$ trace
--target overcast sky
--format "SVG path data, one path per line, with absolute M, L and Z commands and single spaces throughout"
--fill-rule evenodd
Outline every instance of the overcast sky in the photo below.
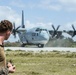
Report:
M 43 26 L 49 29 L 52 29 L 51 25 L 52 25 L 53 23 L 56 28 L 59 24 L 60 25 L 62 26 L 58 29 L 61 30 L 65 30 L 63 29 L 68 30 L 72 30 L 71 24 L 72 25 L 73 23 L 76 29 L 76 0 L 0 0 L 0 20 L 7 19 L 11 21 L 11 22 L 15 22 L 16 23 L 16 27 L 20 25 L 21 25 L 21 13 L 23 9 L 24 11 L 25 23 L 26 29 L 29 29 L 33 27 L 39 26 Z M 9 39 L 10 41 L 14 39 L 15 40 L 13 36 L 12 35 Z M 74 38 L 76 38 L 75 36 Z M 18 39 L 17 37 L 16 39 Z

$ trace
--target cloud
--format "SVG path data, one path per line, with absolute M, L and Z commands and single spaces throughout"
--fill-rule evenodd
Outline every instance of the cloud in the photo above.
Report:
M 34 23 L 30 23 L 30 21 L 28 19 L 26 22 L 25 20 L 25 25 L 26 29 L 30 29 L 36 27 L 42 27 L 49 30 L 53 28 L 51 28 L 52 23 L 51 22 L 47 23 L 40 22 Z
M 61 6 L 58 4 L 56 2 L 58 2 L 56 1 L 56 2 L 52 0 L 39 0 L 36 2 L 36 1 L 22 1 L 22 0 L 19 0 L 17 3 L 16 0 L 14 0 L 10 2 L 10 5 L 15 6 L 16 7 L 27 9 L 27 8 L 29 9 L 30 8 L 31 9 L 39 8 L 39 9 L 46 9 L 46 10 L 56 10 L 56 11 L 59 11 L 61 9 Z M 54 3 L 55 2 L 55 3 Z
M 21 25 L 21 16 L 18 14 L 11 8 L 7 6 L 0 6 L 0 20 L 2 20 L 6 19 L 12 21 L 10 22 L 15 22 L 16 26 L 17 27 Z M 25 22 L 26 29 L 30 29 L 34 27 L 39 27 L 40 26 L 48 28 L 50 27 L 48 26 L 52 27 L 49 25 L 53 24 L 51 22 L 47 23 L 40 22 L 34 23 L 30 23 L 29 19 L 28 21 L 27 19 Z
M 13 22 L 15 22 L 17 27 L 20 25 L 21 25 L 21 19 L 20 15 L 15 12 L 14 10 L 7 6 L 0 6 L 0 20 L 7 19 Z M 52 29 L 51 27 L 52 23 L 53 22 L 44 23 L 42 22 L 32 23 L 31 24 L 29 20 L 26 20 L 25 23 L 26 28 L 29 29 L 27 28 L 32 28 L 38 26 L 44 26 L 49 29 Z M 71 24 L 75 24 L 76 25 L 76 21 L 72 22 L 70 22 L 66 24 L 61 26 L 61 30 L 62 29 L 64 28 L 65 29 L 70 29 L 71 28 Z M 50 25 L 50 28 L 49 27 Z M 76 27 L 76 26 L 75 26 L 75 27 Z
M 57 0 L 63 4 L 67 5 L 76 4 L 76 0 Z
M 21 24 L 21 19 L 17 13 L 11 8 L 7 6 L 0 6 L 0 21 L 6 19 L 12 22 L 12 23 L 15 22 L 17 27 Z M 17 38 L 15 40 L 14 37 L 13 38 L 12 34 L 8 40 L 9 41 L 17 41 L 19 39 L 17 35 Z
M 43 0 L 31 1 L 27 0 L 29 1 L 24 0 L 26 1 L 22 0 L 18 0 L 16 3 L 16 0 L 12 0 L 12 2 L 11 0 L 9 4 L 12 6 L 25 9 L 37 9 L 37 8 L 45 10 L 49 10 L 58 11 L 63 11 L 61 10 L 66 11 L 70 11 L 68 12 L 72 11 L 76 11 L 76 0 Z
M 26 22 L 25 20 L 25 25 L 26 29 L 30 29 L 34 27 L 41 27 L 45 28 L 49 30 L 53 30 L 52 25 L 52 23 L 55 27 L 56 29 L 58 25 L 54 25 L 52 22 L 44 23 L 43 22 L 31 23 L 28 19 Z M 60 26 L 59 30 L 63 31 L 64 30 L 68 31 L 69 30 L 73 30 L 72 25 L 73 24 L 76 29 L 76 21 L 72 22 L 69 22 L 63 25 L 60 25 Z
M 69 30 L 73 30 L 72 25 L 73 25 L 75 29 L 76 27 L 76 21 L 72 22 L 70 22 L 66 24 L 66 28 Z
M 39 3 L 40 7 L 41 7 L 45 9 L 53 10 L 58 11 L 63 11 L 61 10 L 70 11 L 76 11 L 76 0 L 54 0 L 56 1 L 52 0 L 41 0 L 40 5 Z
M 3 19 L 11 20 L 9 21 L 14 22 L 18 25 L 20 24 L 21 20 L 18 14 L 13 10 L 9 7 L 7 6 L 0 6 L 0 20 L 5 20 Z
M 26 7 L 26 4 L 24 4 L 24 2 L 22 0 L 18 0 L 18 1 L 17 0 L 13 0 L 9 3 L 11 6 L 19 7 L 19 8 L 25 8 Z M 17 2 L 16 2 L 17 1 Z
M 57 1 L 56 2 L 53 0 L 41 0 L 40 5 L 39 3 L 39 7 L 44 9 L 53 10 L 59 11 L 61 8 L 61 6 L 60 5 L 56 3 Z
M 37 4 L 37 6 L 43 9 L 45 9 L 57 11 L 63 11 L 61 10 L 66 11 L 70 11 L 68 12 L 72 11 L 70 12 L 75 11 L 76 11 L 76 0 L 54 0 L 56 1 L 52 0 L 42 0 L 38 3 L 40 4 Z
M 62 8 L 63 9 L 67 11 L 72 12 L 76 11 L 76 0 L 59 0 L 57 1 L 61 4 Z
M 57 5 L 52 4 L 54 5 L 48 4 L 50 5 L 43 5 L 41 4 L 38 6 L 44 9 L 52 10 L 59 11 L 61 8 L 61 6 L 56 4 Z

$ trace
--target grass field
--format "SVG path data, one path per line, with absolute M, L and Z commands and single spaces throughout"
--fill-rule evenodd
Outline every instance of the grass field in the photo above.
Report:
M 61 52 L 57 51 L 47 52 L 48 51 L 44 52 L 43 51 L 35 53 L 31 51 L 30 52 L 22 51 L 13 51 L 7 50 L 9 51 L 4 51 L 6 52 L 6 56 L 7 60 L 12 59 L 16 67 L 16 72 L 13 74 L 9 74 L 12 75 L 76 75 L 76 53 L 74 52 Z

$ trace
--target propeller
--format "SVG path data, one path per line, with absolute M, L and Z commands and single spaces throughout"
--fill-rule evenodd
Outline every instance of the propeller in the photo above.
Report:
M 69 30 L 69 31 L 64 30 L 64 32 L 65 32 L 72 36 L 73 38 L 76 34 L 76 31 L 74 25 L 72 23 L 72 26 L 73 30 Z
M 21 27 L 22 28 L 25 28 L 24 21 L 24 11 L 22 9 L 22 25 L 17 27 L 16 29 L 15 24 L 14 22 L 13 25 L 13 31 L 12 32 L 15 38 L 16 38 L 16 33 L 20 33 L 18 29 Z M 23 30 L 24 29 L 22 29 L 22 30 Z
M 53 37 L 58 34 L 59 31 L 58 30 L 60 26 L 59 24 L 56 29 L 53 24 L 52 27 L 54 29 L 52 37 Z
M 74 31 L 73 32 L 72 38 L 73 37 L 76 35 L 76 31 L 74 25 L 72 23 L 72 27 Z
M 18 26 L 16 29 L 15 24 L 14 22 L 13 24 L 13 31 L 12 32 L 15 38 L 16 38 L 16 33 L 19 33 L 18 29 L 22 26 Z

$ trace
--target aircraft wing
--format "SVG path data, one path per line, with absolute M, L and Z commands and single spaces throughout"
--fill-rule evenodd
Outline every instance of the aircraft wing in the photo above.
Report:
M 53 30 L 51 30 L 49 31 L 50 35 L 55 36 L 57 37 L 55 38 L 59 38 L 62 34 L 62 31 L 57 31 L 55 34 Z
M 49 30 L 50 35 L 53 35 L 54 31 L 53 30 Z
M 65 33 L 67 33 L 73 37 L 73 33 L 75 32 L 72 31 L 68 31 Z

